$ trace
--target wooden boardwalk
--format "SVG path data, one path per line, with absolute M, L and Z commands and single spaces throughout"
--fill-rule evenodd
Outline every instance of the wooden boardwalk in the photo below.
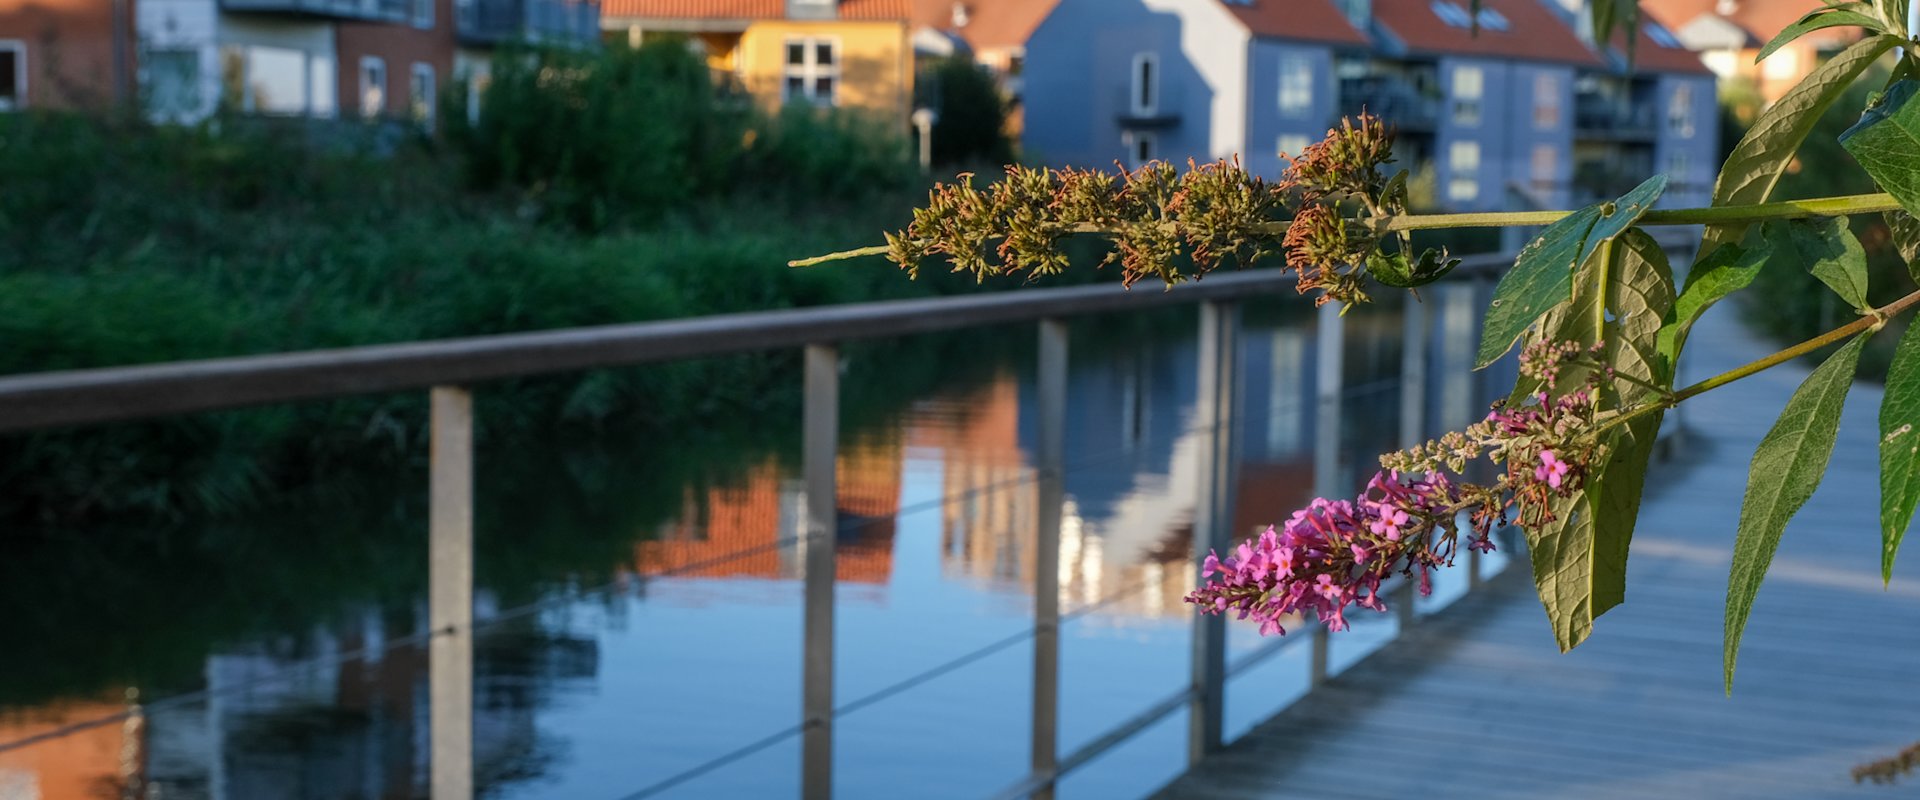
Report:
M 1857 385 L 1850 396 L 1829 477 L 1788 531 L 1752 614 L 1732 698 L 1721 687 L 1722 618 L 1732 542 L 1749 458 L 1807 369 L 1794 364 L 1703 396 L 1686 407 L 1689 436 L 1676 461 L 1657 467 L 1631 556 L 1627 602 L 1599 620 L 1593 638 L 1569 655 L 1559 655 L 1523 563 L 1489 582 L 1487 590 L 1457 603 L 1160 791 L 1167 798 L 1338 797 L 1896 798 L 1920 796 L 1920 776 L 1894 787 L 1853 784 L 1848 770 L 1859 762 L 1890 756 L 1920 738 L 1920 541 L 1898 563 L 1893 584 L 1883 590 L 1878 568 L 1877 386 Z M 1765 354 L 1765 347 L 1741 328 L 1730 305 L 1710 313 L 1693 336 L 1686 374 L 1695 380 Z

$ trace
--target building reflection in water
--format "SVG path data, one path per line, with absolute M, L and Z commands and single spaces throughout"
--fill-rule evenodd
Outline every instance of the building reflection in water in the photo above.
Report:
M 422 604 L 403 613 L 342 610 L 339 622 L 302 634 L 216 649 L 204 659 L 203 678 L 213 700 L 142 711 L 120 721 L 0 755 L 0 800 L 82 797 L 251 798 L 408 798 L 426 792 L 428 692 L 424 649 L 386 644 L 419 629 L 426 614 Z M 1151 343 L 1123 354 L 1083 357 L 1069 375 L 1066 498 L 1059 575 L 1064 609 L 1105 601 L 1103 624 L 1185 616 L 1200 451 L 1207 431 L 1195 429 L 1196 352 L 1191 341 Z M 1004 371 L 982 385 L 918 401 L 899 422 L 844 446 L 838 460 L 839 578 L 843 597 L 882 602 L 893 586 L 896 527 L 905 482 L 939 469 L 939 574 L 998 597 L 1030 596 L 1037 536 L 1032 384 Z M 568 615 L 585 601 L 494 625 L 476 641 L 475 759 L 483 787 L 537 779 L 566 761 L 568 730 L 543 736 L 535 717 L 560 694 L 590 692 L 600 680 L 600 639 L 619 634 L 620 601 L 575 634 Z M 800 576 L 805 548 L 793 545 L 805 515 L 798 477 L 771 456 L 722 486 L 685 488 L 678 514 L 634 544 L 627 570 L 638 576 L 674 575 L 656 584 L 697 591 L 736 592 L 742 580 L 790 587 Z M 1313 483 L 1313 329 L 1294 327 L 1249 330 L 1243 341 L 1243 411 L 1237 430 L 1236 530 L 1249 534 L 1305 503 Z M 1398 395 L 1349 400 L 1345 472 L 1392 442 Z M 80 698 L 0 718 L 0 743 L 128 710 L 127 702 Z M 1392 319 L 1360 314 L 1348 322 L 1349 347 L 1364 351 L 1360 372 L 1396 362 L 1379 344 L 1397 340 Z M 496 604 L 483 586 L 476 617 L 486 621 Z

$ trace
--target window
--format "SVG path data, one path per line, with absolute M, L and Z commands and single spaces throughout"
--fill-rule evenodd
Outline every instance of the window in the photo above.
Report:
M 1292 117 L 1301 117 L 1309 114 L 1313 100 L 1313 65 L 1305 56 L 1288 54 L 1282 57 L 1280 63 L 1278 104 L 1281 114 Z
M 270 114 L 303 114 L 307 112 L 310 85 L 306 53 L 297 49 L 260 46 L 246 47 L 245 108 L 256 112 Z
M 1127 147 L 1131 167 L 1136 169 L 1158 159 L 1157 144 L 1157 137 L 1151 133 L 1134 131 L 1126 134 L 1123 138 Z
M 1432 12 L 1444 23 L 1450 26 L 1461 28 L 1468 28 L 1472 27 L 1473 17 L 1460 4 L 1451 0 L 1435 0 L 1431 5 Z
M 360 112 L 363 117 L 370 118 L 384 114 L 386 109 L 387 79 L 386 67 L 383 60 L 377 57 L 368 56 L 361 59 L 359 72 Z
M 1480 167 L 1481 152 L 1479 143 L 1474 141 L 1458 141 L 1451 144 L 1449 152 L 1449 166 L 1452 176 L 1448 186 L 1448 196 L 1450 200 L 1461 202 L 1471 202 L 1479 197 L 1479 183 L 1477 173 Z
M 1137 116 L 1152 116 L 1158 112 L 1158 103 L 1160 95 L 1158 61 L 1157 54 L 1150 52 L 1142 52 L 1135 55 L 1133 61 L 1131 102 L 1133 114 Z
M 835 106 L 838 80 L 840 74 L 839 43 L 838 38 L 811 37 L 787 39 L 786 44 L 783 98 L 787 102 L 807 102 L 821 106 Z
M 1480 67 L 1472 66 L 1459 66 L 1452 69 L 1452 83 L 1453 117 L 1455 123 L 1462 125 L 1477 126 L 1481 120 L 1481 101 L 1484 91 L 1484 74 Z
M 1558 182 L 1558 166 L 1560 162 L 1558 149 L 1554 145 L 1542 144 L 1534 147 L 1531 158 L 1531 175 L 1533 183 L 1544 188 L 1551 187 Z
M 1683 83 L 1675 86 L 1669 98 L 1668 123 L 1671 132 L 1683 138 L 1691 138 L 1695 132 L 1693 116 L 1693 85 Z
M 314 117 L 331 118 L 335 116 L 337 109 L 336 97 L 337 93 L 338 77 L 333 58 L 329 56 L 310 55 L 308 72 L 309 82 L 309 114 Z
M 140 59 L 141 78 L 149 112 L 162 120 L 179 120 L 196 114 L 203 107 L 200 89 L 201 66 L 199 52 L 192 50 L 180 50 L 156 49 L 143 52 Z
M 1667 174 L 1672 181 L 1678 184 L 1686 184 L 1690 167 L 1690 160 L 1687 152 L 1680 149 L 1674 149 L 1669 152 Z
M 1560 82 L 1555 75 L 1544 73 L 1535 75 L 1534 86 L 1534 123 L 1536 128 L 1545 130 L 1554 128 L 1560 124 L 1562 94 Z
M 435 22 L 435 13 L 434 4 L 437 0 L 411 0 L 411 16 L 414 27 L 422 29 L 433 29 Z
M 1671 49 L 1681 49 L 1683 45 L 1672 32 L 1660 25 L 1650 22 L 1644 26 L 1644 31 L 1651 40 L 1661 47 Z
M 1506 32 L 1510 30 L 1510 22 L 1503 14 L 1493 8 L 1482 8 L 1476 15 L 1479 27 L 1483 30 L 1495 32 Z
M 1278 155 L 1283 157 L 1298 156 L 1307 148 L 1310 142 L 1307 136 L 1295 134 L 1282 135 L 1277 138 L 1276 147 Z
M 24 42 L 17 40 L 0 40 L 0 111 L 8 111 L 25 107 L 27 99 L 27 81 L 26 46 Z
M 431 65 L 423 63 L 413 63 L 411 72 L 410 95 L 410 109 L 413 120 L 427 130 L 433 130 L 436 114 L 436 89 L 435 72 Z

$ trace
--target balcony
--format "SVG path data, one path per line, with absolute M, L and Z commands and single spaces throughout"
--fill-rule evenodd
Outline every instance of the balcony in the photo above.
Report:
M 1575 137 L 1586 140 L 1607 140 L 1637 143 L 1651 143 L 1657 139 L 1659 131 L 1656 109 L 1649 103 L 1604 96 L 1582 95 L 1575 99 Z
M 386 22 L 403 22 L 409 18 L 409 0 L 220 0 L 221 9 L 231 12 L 285 14 L 327 19 Z
M 460 0 L 456 5 L 456 31 L 463 44 L 486 46 L 513 43 L 532 43 L 570 45 L 585 45 L 599 38 L 600 4 L 589 0 Z
M 1339 111 L 1341 116 L 1356 117 L 1364 111 L 1377 117 L 1397 131 L 1405 133 L 1433 133 L 1439 125 L 1442 106 L 1440 98 L 1426 95 L 1405 81 L 1383 77 L 1344 78 L 1340 84 Z
M 1122 130 L 1154 131 L 1178 127 L 1181 121 L 1177 97 L 1163 92 L 1154 108 L 1143 112 L 1135 106 L 1131 87 L 1120 87 L 1115 94 L 1115 120 Z

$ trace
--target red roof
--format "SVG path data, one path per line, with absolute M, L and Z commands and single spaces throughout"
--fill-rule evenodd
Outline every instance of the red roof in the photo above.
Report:
M 1664 47 L 1655 42 L 1646 32 L 1646 25 L 1656 22 L 1651 19 L 1642 19 L 1639 29 L 1635 31 L 1637 38 L 1637 48 L 1633 55 L 1631 71 L 1637 73 L 1657 72 L 1708 75 L 1714 74 L 1704 64 L 1697 54 L 1683 47 Z M 1625 54 L 1625 33 L 1616 33 L 1613 45 L 1616 52 Z
M 780 19 L 786 17 L 786 0 L 603 0 L 601 14 L 606 17 L 673 18 L 693 19 Z M 848 20 L 907 20 L 910 15 L 910 0 L 839 0 L 838 18 Z
M 1367 38 L 1350 24 L 1346 16 L 1328 0 L 1246 0 L 1242 2 L 1226 2 L 1221 4 L 1240 21 L 1254 36 L 1306 40 L 1334 44 L 1364 46 L 1369 44 Z
M 1756 49 L 1799 18 L 1823 5 L 1820 0 L 1734 0 L 1727 14 L 1719 14 L 1722 3 L 1718 0 L 1643 0 L 1642 7 L 1650 15 L 1671 30 L 1683 28 L 1702 16 L 1718 16 L 1746 32 L 1751 38 L 1750 46 Z M 1841 27 L 1818 31 L 1806 36 L 1805 41 L 1820 46 L 1844 45 L 1858 39 L 1861 34 L 1858 28 Z
M 1375 23 L 1403 43 L 1410 52 L 1523 59 L 1558 62 L 1582 66 L 1604 66 L 1604 62 L 1579 38 L 1570 26 L 1539 0 L 1484 0 L 1481 7 L 1496 12 L 1509 22 L 1507 31 L 1496 31 L 1483 26 L 1477 36 L 1467 28 L 1447 24 L 1435 13 L 1435 0 L 1374 0 Z M 1458 5 L 1464 8 L 1469 4 L 1456 0 Z
M 956 34 L 975 50 L 999 49 L 1025 46 L 1032 33 L 1057 4 L 1059 0 L 912 0 L 913 24 L 917 27 L 927 27 Z M 957 29 L 953 27 L 955 5 L 965 6 L 967 24 Z

